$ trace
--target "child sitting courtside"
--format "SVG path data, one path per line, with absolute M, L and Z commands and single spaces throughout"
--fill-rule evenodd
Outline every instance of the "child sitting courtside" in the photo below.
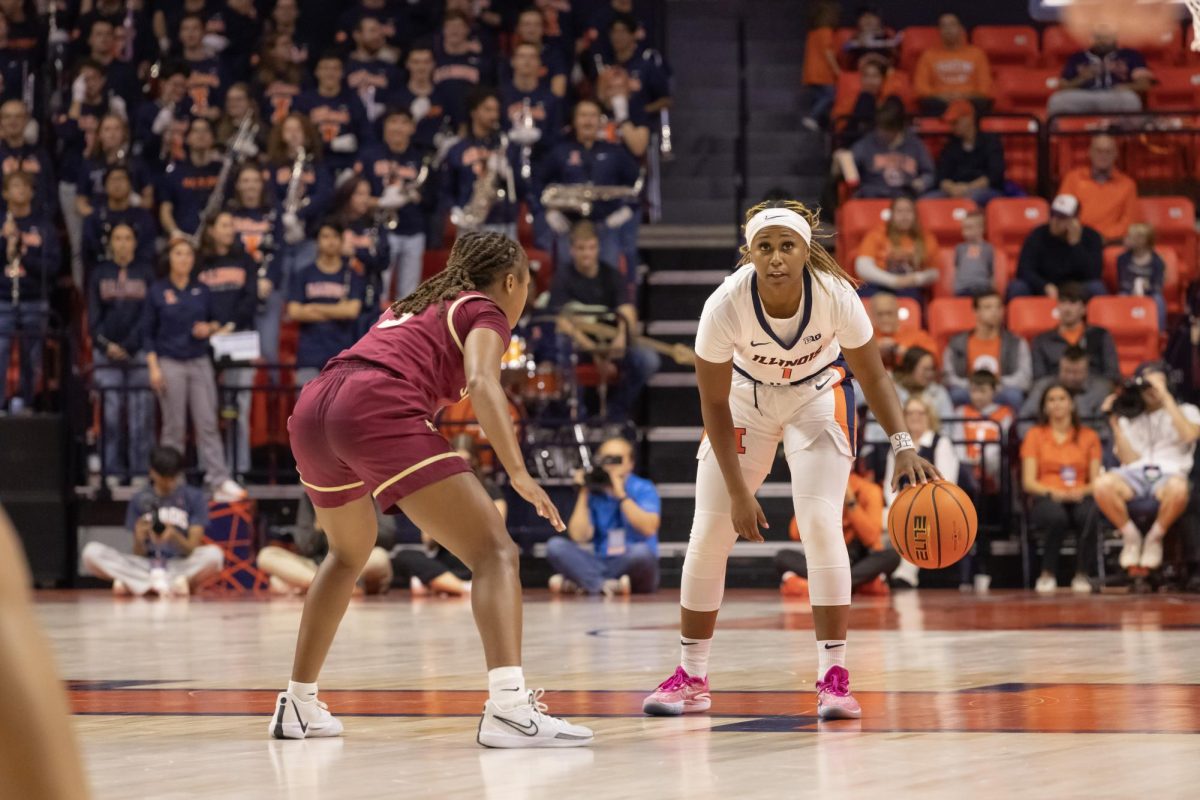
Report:
M 967 213 L 962 222 L 963 242 L 957 245 L 954 256 L 955 266 L 954 292 L 956 296 L 972 296 L 981 291 L 994 289 L 994 262 L 995 256 L 993 246 L 984 240 L 984 214 L 979 211 L 972 211 Z

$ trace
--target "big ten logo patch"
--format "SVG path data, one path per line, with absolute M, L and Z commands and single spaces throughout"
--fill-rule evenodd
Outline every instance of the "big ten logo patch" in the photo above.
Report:
M 913 516 L 910 538 L 915 561 L 927 561 L 929 557 L 929 534 L 928 517 L 924 515 Z

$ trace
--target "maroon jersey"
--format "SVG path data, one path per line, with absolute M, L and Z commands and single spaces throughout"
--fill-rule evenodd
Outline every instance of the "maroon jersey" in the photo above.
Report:
M 470 330 L 484 328 L 496 331 L 506 346 L 511 336 L 511 328 L 505 314 L 492 299 L 478 292 L 465 292 L 444 303 L 434 303 L 418 314 L 405 313 L 397 317 L 390 308 L 356 344 L 329 361 L 328 369 L 341 362 L 367 362 L 391 372 L 419 390 L 428 399 L 430 416 L 437 407 L 453 403 L 467 395 L 463 348 Z

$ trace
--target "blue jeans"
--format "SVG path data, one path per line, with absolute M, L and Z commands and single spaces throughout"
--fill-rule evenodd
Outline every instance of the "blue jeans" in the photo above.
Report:
M 42 353 L 48 325 L 48 304 L 45 300 L 22 301 L 14 305 L 6 299 L 0 302 L 0 380 L 0 411 L 7 408 L 9 399 L 7 391 L 7 371 L 13 339 L 17 339 L 20 361 L 18 395 L 28 408 L 32 405 L 42 367 Z
M 576 584 L 589 594 L 601 594 L 604 581 L 628 574 L 633 593 L 651 593 L 657 591 L 659 580 L 658 557 L 648 545 L 641 543 L 630 545 L 623 554 L 611 556 L 598 556 L 587 546 L 581 546 L 565 536 L 555 536 L 547 542 L 547 559 L 555 571 Z
M 828 117 L 835 101 L 836 87 L 832 85 L 814 85 L 804 85 L 803 90 L 804 104 L 807 110 L 805 115 L 824 124 L 828 123 Z
M 245 474 L 251 467 L 250 434 L 250 424 L 256 368 L 248 363 L 235 363 L 220 370 L 222 396 L 220 405 L 222 409 L 229 408 L 236 409 L 237 415 L 232 452 L 227 441 L 226 445 L 226 458 L 231 470 L 235 474 Z
M 264 363 L 273 364 L 279 363 L 280 334 L 282 318 L 286 303 L 284 290 L 282 286 L 274 288 L 263 303 L 260 311 L 256 316 L 256 327 L 260 336 L 260 353 Z M 278 384 L 278 369 L 271 369 L 268 374 L 272 384 Z
M 1026 281 L 1015 277 L 1008 285 L 1006 298 L 1010 300 L 1017 297 L 1037 296 L 1043 293 L 1036 292 Z M 1099 280 L 1083 282 L 1084 289 L 1089 297 L 1107 295 L 1108 291 L 1103 281 Z
M 426 247 L 426 238 L 424 233 L 410 235 L 387 235 L 391 256 L 390 264 L 383 276 L 383 295 L 385 299 L 390 300 L 403 298 L 411 294 L 421 280 L 423 269 L 423 257 Z M 396 277 L 395 296 L 391 295 L 393 273 Z
M 624 357 L 617 362 L 622 379 L 611 385 L 607 398 L 607 416 L 614 421 L 624 421 L 629 418 L 631 411 L 651 377 L 658 372 L 661 366 L 661 358 L 657 351 L 646 347 L 632 346 L 627 349 Z M 557 353 L 559 367 L 568 375 L 573 374 L 572 355 L 575 351 L 573 341 L 567 336 L 559 333 Z M 580 363 L 587 363 L 591 357 L 580 353 Z M 578 402 L 583 406 L 583 399 L 581 395 Z
M 991 200 L 1004 196 L 1002 192 L 987 186 L 980 188 L 969 191 L 966 197 L 974 202 L 981 208 L 985 207 Z M 949 198 L 950 195 L 939 189 L 928 193 L 922 196 L 923 198 Z
M 127 361 L 111 361 L 99 347 L 93 350 L 94 375 L 93 382 L 101 397 L 102 411 L 103 471 L 106 476 L 115 475 L 125 479 L 148 474 L 150 449 L 153 443 L 155 424 L 154 398 L 149 386 L 145 355 L 137 354 Z
M 628 292 L 624 302 L 637 304 L 638 270 L 641 260 L 637 245 L 640 222 L 636 208 L 632 218 L 616 228 L 610 228 L 602 223 L 597 225 L 600 248 L 599 256 L 601 262 L 619 268 L 620 256 L 625 256 L 625 281 Z

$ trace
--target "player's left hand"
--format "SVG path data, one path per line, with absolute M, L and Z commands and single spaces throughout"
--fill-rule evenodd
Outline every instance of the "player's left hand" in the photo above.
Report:
M 915 449 L 906 449 L 899 452 L 895 457 L 895 466 L 892 484 L 893 491 L 898 491 L 902 480 L 906 477 L 911 485 L 926 483 L 935 480 L 943 480 L 944 478 L 933 464 L 921 457 Z
M 525 474 L 512 478 L 511 483 L 520 496 L 533 505 L 539 516 L 549 521 L 556 532 L 563 532 L 566 527 L 562 520 L 558 510 L 545 491 L 529 474 Z

